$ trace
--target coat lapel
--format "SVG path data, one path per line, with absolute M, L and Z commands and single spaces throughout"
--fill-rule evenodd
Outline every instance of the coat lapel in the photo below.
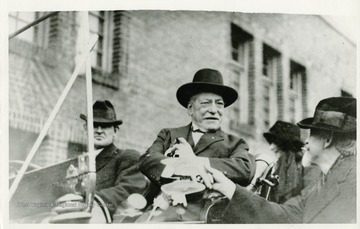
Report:
M 193 141 L 190 129 L 191 129 L 191 122 L 189 125 L 174 129 L 171 130 L 171 140 L 170 147 L 174 145 L 175 143 L 176 138 L 184 137 L 183 138 L 192 146 L 192 149 L 194 145 L 194 141 Z
M 194 143 L 191 132 L 191 122 L 189 125 L 175 129 L 171 130 L 171 141 L 170 148 L 175 142 L 176 138 L 182 137 L 188 141 L 188 142 L 192 147 L 195 154 L 196 155 L 198 154 L 214 143 L 220 141 L 224 139 L 224 132 L 220 129 L 215 132 L 211 133 L 205 133 L 200 139 L 196 145 L 194 147 Z
M 116 149 L 117 149 L 115 145 L 113 144 L 110 145 L 104 148 L 96 158 L 96 170 L 98 171 L 104 167 L 106 165 L 114 158 L 114 154 L 116 154 Z
M 194 151 L 195 155 L 196 155 L 203 151 L 212 144 L 216 142 L 220 141 L 224 139 L 224 134 L 222 130 L 220 129 L 215 132 L 211 133 L 206 133 L 200 138 L 198 142 L 194 148 Z
M 307 200 L 306 209 L 304 217 L 304 222 L 306 223 L 311 221 L 315 217 L 335 199 L 340 193 L 340 189 L 339 185 L 345 180 L 348 173 L 352 168 L 351 162 L 351 158 L 346 158 L 338 162 L 332 170 L 330 170 L 330 174 L 328 175 L 328 179 L 323 186 L 319 183 L 317 188 L 310 196 Z

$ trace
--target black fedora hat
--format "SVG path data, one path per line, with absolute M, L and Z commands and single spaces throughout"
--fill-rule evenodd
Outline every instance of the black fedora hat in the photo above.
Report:
M 116 118 L 116 114 L 113 106 L 112 103 L 106 100 L 102 101 L 99 100 L 94 103 L 93 108 L 93 122 L 96 123 L 107 124 L 120 125 L 122 124 L 122 120 L 117 120 Z M 86 115 L 82 114 L 80 114 L 80 118 L 86 121 L 87 121 L 87 119 Z
M 300 128 L 307 129 L 313 128 L 314 129 L 319 129 L 338 132 L 352 132 L 356 131 L 356 99 L 351 97 L 332 97 L 320 101 L 316 107 L 314 117 L 305 119 L 299 122 L 298 125 Z
M 177 91 L 176 96 L 180 104 L 186 108 L 191 97 L 196 94 L 203 92 L 209 92 L 214 93 L 220 95 L 223 99 L 226 107 L 230 105 L 236 101 L 238 94 L 236 90 L 230 87 L 224 85 L 223 80 L 221 73 L 217 70 L 205 68 L 198 71 L 195 74 L 192 82 L 182 85 Z
M 269 131 L 263 134 L 263 135 L 270 145 L 273 142 L 282 144 L 278 146 L 284 147 L 287 150 L 300 150 L 300 148 L 305 144 L 301 141 L 300 136 L 300 128 L 294 124 L 287 122 L 281 121 L 277 121 L 269 130 Z

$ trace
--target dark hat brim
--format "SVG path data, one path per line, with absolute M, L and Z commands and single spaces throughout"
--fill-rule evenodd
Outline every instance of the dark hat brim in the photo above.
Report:
M 265 132 L 267 133 L 263 133 L 264 138 L 266 139 L 269 144 L 270 144 L 275 141 L 273 140 L 275 139 L 279 140 L 279 138 L 274 134 L 270 132 Z
M 121 120 L 110 121 L 108 120 L 98 119 L 94 118 L 93 123 L 111 124 L 116 125 L 118 126 L 122 124 L 124 122 Z M 80 114 L 80 118 L 87 122 L 87 116 L 83 114 Z
M 263 133 L 264 138 L 266 139 L 269 144 L 273 143 L 278 144 L 287 144 L 288 147 L 290 144 L 299 149 L 305 144 L 298 138 L 293 136 L 293 137 L 287 140 L 281 138 L 277 135 L 271 132 L 265 132 L 267 133 Z
M 193 82 L 192 83 L 188 83 L 181 86 L 177 91 L 176 96 L 178 101 L 183 107 L 187 108 L 188 103 L 191 97 L 194 95 L 204 92 L 208 92 L 220 95 L 223 99 L 225 104 L 224 105 L 225 107 L 229 106 L 234 103 L 237 99 L 238 98 L 238 94 L 236 90 L 230 87 L 223 85 L 207 83 Z
M 338 127 L 332 126 L 331 126 L 324 124 L 319 123 L 315 125 L 313 123 L 313 118 L 307 118 L 297 123 L 298 126 L 303 129 L 316 129 L 330 131 L 341 132 L 343 133 L 356 131 L 356 127 L 349 129 L 342 129 Z

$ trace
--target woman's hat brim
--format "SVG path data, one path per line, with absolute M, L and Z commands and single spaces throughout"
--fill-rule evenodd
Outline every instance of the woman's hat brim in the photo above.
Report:
M 118 125 L 120 125 L 124 122 L 121 120 L 113 120 L 115 121 L 110 120 L 100 119 L 94 118 L 93 123 L 109 124 Z M 80 118 L 87 122 L 87 116 L 83 114 L 80 114 Z
M 291 137 L 287 140 L 284 139 L 280 137 L 276 134 L 271 132 L 265 132 L 267 133 L 263 133 L 264 138 L 266 139 L 269 144 L 273 143 L 278 144 L 290 144 L 295 146 L 299 148 L 303 146 L 304 144 L 300 139 L 294 136 Z
M 313 122 L 313 118 L 307 118 L 297 123 L 298 126 L 303 129 L 317 129 L 329 131 L 341 132 L 345 133 L 346 132 L 351 132 L 356 131 L 356 127 L 352 128 L 354 129 L 349 129 L 345 130 L 337 127 L 324 124 L 319 123 L 315 124 Z
M 188 83 L 181 86 L 177 91 L 176 96 L 178 101 L 183 107 L 187 108 L 188 103 L 190 99 L 193 95 L 198 94 L 203 92 L 207 92 L 216 94 L 220 95 L 223 99 L 226 107 L 230 105 L 236 101 L 238 97 L 238 94 L 236 90 L 230 87 L 223 85 L 207 83 L 193 82 L 192 83 Z
M 269 144 L 271 144 L 274 140 L 275 139 L 279 140 L 279 138 L 274 134 L 270 132 L 265 132 L 267 133 L 263 133 L 264 138 L 266 139 Z

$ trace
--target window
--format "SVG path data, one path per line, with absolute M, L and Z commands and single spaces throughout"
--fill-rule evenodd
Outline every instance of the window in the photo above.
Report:
M 249 122 L 249 76 L 248 72 L 250 55 L 250 47 L 254 37 L 236 25 L 231 23 L 231 58 L 232 60 L 229 66 L 229 72 L 230 84 L 234 89 L 238 91 L 239 97 L 237 101 L 231 106 L 230 119 L 237 124 L 248 124 Z
M 305 67 L 293 61 L 290 61 L 290 72 L 289 87 L 290 91 L 289 100 L 289 107 L 290 121 L 294 123 L 302 119 L 304 111 L 303 107 L 305 80 L 306 72 Z
M 90 11 L 89 14 L 89 22 L 90 38 L 95 35 L 98 35 L 98 40 L 91 53 L 91 65 L 93 70 L 103 72 L 111 72 L 111 65 L 112 57 L 111 59 L 112 51 L 112 39 L 111 41 L 112 33 L 112 19 L 111 21 L 112 16 L 110 11 Z M 77 57 L 79 58 L 83 52 L 84 46 L 83 27 L 82 14 L 78 12 L 77 19 L 78 32 L 77 47 Z
M 104 11 L 101 11 L 97 12 L 90 12 L 89 15 L 89 23 L 90 35 L 92 35 L 97 34 L 99 37 L 97 43 L 94 48 L 91 60 L 92 66 L 94 66 L 98 68 L 102 68 L 103 64 L 104 46 L 104 31 L 105 15 Z
M 270 86 L 266 85 L 264 85 L 263 90 L 264 94 L 263 92 L 263 123 L 266 128 L 269 128 L 270 122 L 270 90 Z
M 93 82 L 115 89 L 119 89 L 120 75 L 126 74 L 126 58 L 122 58 L 126 54 L 124 41 L 127 30 L 123 29 L 128 22 L 127 17 L 123 11 L 96 11 L 98 12 L 91 11 L 89 14 L 89 22 L 90 36 L 98 35 L 99 39 L 90 54 L 91 61 L 92 77 Z M 75 61 L 78 62 L 82 56 L 84 48 L 84 35 L 82 13 L 77 13 L 77 31 L 78 31 Z M 85 68 L 83 68 L 80 74 L 85 76 Z
M 32 22 L 36 19 L 36 13 L 34 12 L 10 12 L 9 15 L 9 35 L 17 31 Z M 30 42 L 34 42 L 35 38 L 35 33 L 38 28 L 39 27 L 35 26 L 27 30 L 18 35 L 17 34 L 17 38 Z
M 46 48 L 48 45 L 49 34 L 50 28 L 50 19 L 46 19 L 35 25 L 27 29 L 16 36 L 17 39 L 20 39 L 33 44 Z M 27 25 L 33 22 L 37 19 L 43 16 L 49 12 L 9 12 L 9 35 L 10 35 Z
M 246 124 L 248 124 L 249 120 L 249 97 L 248 78 L 247 74 L 246 74 L 242 71 L 236 68 L 236 66 L 231 67 L 229 77 L 230 81 L 229 85 L 235 89 L 238 93 L 238 99 L 230 108 L 231 117 L 230 118 L 237 123 Z
M 251 40 L 252 42 L 253 36 L 248 33 L 235 24 L 231 24 L 231 34 L 232 54 L 232 59 L 244 67 L 246 66 L 248 61 L 249 55 L 248 49 L 249 49 L 248 45 Z
M 263 127 L 265 129 L 269 129 L 270 125 L 276 122 L 278 118 L 278 112 L 279 106 L 278 102 L 279 100 L 278 98 L 279 94 L 277 85 L 278 85 L 280 65 L 281 64 L 280 57 L 280 53 L 266 44 L 263 44 L 262 63 L 262 73 L 263 93 L 262 97 Z
M 265 44 L 263 44 L 262 67 L 262 75 L 266 77 L 275 79 L 277 75 L 277 64 L 280 54 L 280 53 L 271 47 Z

